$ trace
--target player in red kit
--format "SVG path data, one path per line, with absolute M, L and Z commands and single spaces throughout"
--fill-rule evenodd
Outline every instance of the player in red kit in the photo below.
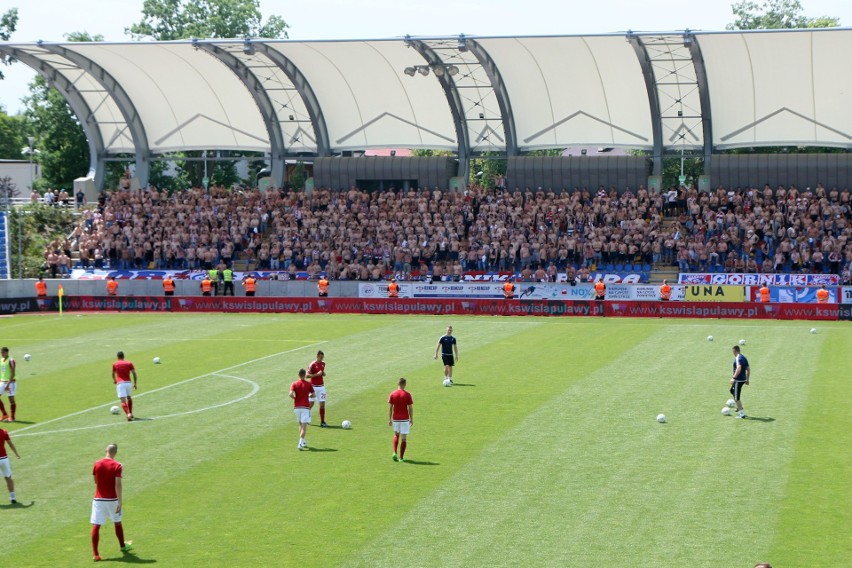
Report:
M 398 388 L 390 394 L 388 401 L 389 405 L 389 426 L 392 426 L 394 430 L 393 447 L 394 452 L 392 456 L 393 461 L 404 462 L 404 456 L 407 445 L 407 436 L 413 423 L 413 401 L 410 393 L 404 390 L 407 382 L 405 378 L 398 379 Z
M 316 360 L 309 365 L 307 372 L 307 376 L 310 380 L 314 389 L 314 394 L 310 400 L 310 408 L 312 409 L 315 403 L 319 401 L 320 414 L 321 422 L 320 426 L 324 428 L 328 426 L 325 420 L 326 390 L 324 384 L 325 371 L 324 352 L 319 350 L 316 356 Z
M 0 474 L 5 480 L 10 496 L 10 502 L 13 506 L 17 504 L 11 467 L 6 449 L 7 444 L 19 460 L 20 456 L 7 431 L 0 428 Z
M 113 364 L 112 373 L 112 378 L 116 386 L 117 395 L 121 401 L 121 405 L 127 416 L 128 421 L 133 421 L 133 403 L 131 395 L 132 391 L 137 389 L 137 377 L 134 365 L 129 360 L 125 360 L 123 351 L 117 353 L 117 361 Z
M 314 389 L 311 383 L 306 377 L 306 369 L 299 369 L 299 379 L 291 384 L 289 395 L 294 401 L 294 411 L 299 427 L 299 432 L 300 436 L 297 448 L 299 451 L 307 449 L 306 435 L 307 427 L 311 420 L 310 409 L 310 397 L 314 393 Z
M 98 549 L 100 527 L 109 519 L 113 520 L 116 536 L 119 542 L 121 552 L 125 553 L 130 551 L 132 547 L 132 541 L 125 542 L 122 521 L 123 510 L 122 505 L 122 464 L 114 459 L 117 452 L 117 445 L 113 443 L 107 446 L 105 452 L 105 457 L 94 463 L 93 473 L 96 490 L 92 505 L 91 522 L 93 526 L 91 535 L 93 551 L 95 561 L 101 561 Z

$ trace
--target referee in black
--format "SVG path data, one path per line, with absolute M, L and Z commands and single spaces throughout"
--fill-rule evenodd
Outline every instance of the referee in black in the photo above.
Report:
M 456 339 L 452 334 L 453 330 L 452 326 L 448 326 L 445 335 L 440 338 L 435 349 L 434 359 L 436 360 L 440 349 L 445 371 L 444 379 L 449 380 L 449 384 L 452 385 L 453 366 L 459 360 Z
M 732 350 L 734 357 L 732 378 L 730 382 L 731 386 L 729 392 L 732 394 L 736 404 L 737 413 L 736 418 L 746 418 L 743 406 L 740 399 L 742 387 L 749 384 L 750 376 L 750 367 L 747 358 L 741 354 L 739 345 L 733 345 Z

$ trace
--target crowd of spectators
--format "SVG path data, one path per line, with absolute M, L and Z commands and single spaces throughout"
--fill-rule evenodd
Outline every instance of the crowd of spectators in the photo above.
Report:
M 852 255 L 852 215 L 849 191 L 817 188 L 717 189 L 709 193 L 685 188 L 662 194 L 644 188 L 617 190 L 488 190 L 476 187 L 465 191 L 427 190 L 367 192 L 353 187 L 347 191 L 273 192 L 190 189 L 168 195 L 153 188 L 142 191 L 122 190 L 102 195 L 97 208 L 83 210 L 83 220 L 66 243 L 53 242 L 45 255 L 52 270 L 65 271 L 75 250 L 81 267 L 199 269 L 240 261 L 257 270 L 281 271 L 290 278 L 303 271 L 315 278 L 322 271 L 331 279 L 380 280 L 388 277 L 449 279 L 470 271 L 515 272 L 526 280 L 553 280 L 563 273 L 570 280 L 588 280 L 592 271 L 629 264 L 692 271 L 836 273 L 848 282 Z

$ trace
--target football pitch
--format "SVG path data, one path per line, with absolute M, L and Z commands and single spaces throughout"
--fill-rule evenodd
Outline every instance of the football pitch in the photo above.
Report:
M 425 567 L 519 566 L 748 567 L 765 560 L 777 567 L 847 566 L 852 554 L 852 328 L 848 323 L 638 319 L 428 316 L 68 314 L 0 318 L 0 341 L 18 362 L 18 422 L 6 425 L 23 459 L 11 459 L 19 505 L 12 507 L 0 482 L 0 558 L 3 566 L 77 566 L 92 563 L 88 521 L 94 489 L 91 468 L 109 442 L 117 442 L 124 469 L 124 528 L 134 552 L 121 555 L 110 524 L 101 530 L 100 551 L 105 560 L 164 566 Z M 297 451 L 298 432 L 287 391 L 299 368 L 307 366 L 320 348 L 327 354 L 328 429 L 319 429 L 317 408 L 307 438 L 310 451 Z M 407 377 L 415 412 L 405 463 L 393 462 L 387 400 L 399 377 Z M 116 402 L 110 367 L 119 349 L 136 365 L 139 379 L 132 424 L 108 411 Z M 722 416 L 731 374 L 731 348 L 741 337 L 752 368 L 752 383 L 744 389 L 745 420 Z M 451 388 L 442 387 L 443 365 L 432 357 L 447 324 L 453 325 L 460 356 Z

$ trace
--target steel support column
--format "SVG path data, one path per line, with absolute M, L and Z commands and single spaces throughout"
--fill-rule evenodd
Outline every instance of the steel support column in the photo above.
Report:
M 270 162 L 273 185 L 278 188 L 284 187 L 285 175 L 285 149 L 284 138 L 278 118 L 268 94 L 250 68 L 240 59 L 229 52 L 212 43 L 200 42 L 193 42 L 196 47 L 205 51 L 217 58 L 229 68 L 243 83 L 252 96 L 260 112 L 267 130 L 270 142 Z
M 260 41 L 251 43 L 254 49 L 267 57 L 288 77 L 301 97 L 305 105 L 313 127 L 316 138 L 318 156 L 329 156 L 331 152 L 328 130 L 319 101 L 305 76 L 291 60 L 278 51 Z
M 713 138 L 709 87 L 706 68 L 701 50 L 696 37 L 690 34 L 690 51 L 696 76 L 699 93 L 699 97 L 701 108 L 704 148 L 704 172 L 709 175 L 710 169 L 710 164 L 713 152 Z
M 464 45 L 476 58 L 489 79 L 501 112 L 506 144 L 506 157 L 518 155 L 517 133 L 509 95 L 498 66 L 485 49 L 476 41 L 465 37 Z
M 458 90 L 452 77 L 447 71 L 439 75 L 435 74 L 443 89 L 450 108 L 456 132 L 458 147 L 459 175 L 465 182 L 465 188 L 469 177 L 470 168 L 469 159 L 471 149 L 467 124 L 462 103 Z M 412 48 L 419 53 L 430 66 L 448 66 L 452 64 L 443 62 L 437 52 L 424 42 L 406 37 L 405 42 L 407 46 Z
M 149 181 L 150 161 L 150 148 L 145 129 L 138 111 L 129 96 L 118 81 L 105 69 L 89 58 L 66 47 L 59 45 L 38 43 L 40 48 L 63 57 L 76 65 L 81 69 L 89 73 L 92 78 L 99 83 L 112 98 L 127 124 L 134 146 L 136 170 L 136 175 L 141 187 L 146 187 Z
M 74 85 L 52 65 L 24 51 L 14 48 L 0 47 L 0 52 L 20 61 L 35 70 L 47 80 L 49 85 L 56 89 L 65 99 L 77 117 L 84 131 L 89 148 L 90 158 L 89 170 L 87 177 L 93 178 L 97 189 L 101 189 L 104 179 L 105 166 L 103 159 L 106 153 L 104 141 L 99 128 L 89 105 Z
M 662 175 L 663 169 L 662 159 L 663 153 L 663 141 L 661 109 L 653 70 L 650 57 L 640 37 L 628 31 L 627 38 L 634 50 L 639 61 L 646 87 L 648 98 L 652 124 L 653 140 L 652 175 Z

